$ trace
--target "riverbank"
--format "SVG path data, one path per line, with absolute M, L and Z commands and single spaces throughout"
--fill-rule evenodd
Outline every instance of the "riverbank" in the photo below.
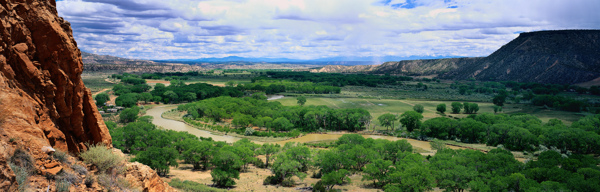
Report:
M 166 119 L 177 121 L 184 123 L 189 126 L 202 130 L 207 131 L 213 134 L 221 136 L 226 136 L 224 135 L 240 138 L 245 138 L 259 144 L 268 143 L 280 142 L 292 139 L 293 138 L 287 137 L 266 137 L 250 136 L 242 135 L 232 132 L 225 133 L 223 132 L 218 131 L 205 127 L 197 126 L 189 123 L 183 120 L 183 116 L 185 115 L 185 112 L 174 111 L 170 110 L 172 111 L 167 111 L 162 114 L 162 117 Z M 197 121 L 203 124 L 210 125 L 214 125 L 212 124 L 199 121 Z
M 194 126 L 182 120 L 184 112 L 171 112 L 172 109 L 176 109 L 176 106 L 172 105 L 158 105 L 147 111 L 147 113 L 154 117 L 153 123 L 166 129 L 181 131 L 186 131 L 200 137 L 210 137 L 217 141 L 225 141 L 229 143 L 232 143 L 243 138 L 246 138 L 258 144 L 269 143 L 276 143 L 282 145 L 288 142 L 311 143 L 315 142 L 336 140 L 344 134 L 351 134 L 347 132 L 309 133 L 296 138 L 283 137 L 279 138 L 249 136 L 241 135 L 234 133 L 225 133 L 202 127 Z M 357 133 L 366 138 L 380 139 L 384 139 L 392 141 L 401 140 L 405 140 L 412 145 L 415 150 L 423 156 L 433 155 L 437 152 L 431 148 L 430 142 L 407 138 L 401 138 L 390 136 L 367 134 L 369 133 Z M 446 143 L 448 148 L 456 150 L 462 149 L 480 150 L 478 151 L 486 152 L 497 147 L 487 146 L 484 144 L 469 144 L 452 141 L 442 141 Z M 515 156 L 516 159 L 522 162 L 526 161 L 529 158 L 521 152 L 512 152 Z

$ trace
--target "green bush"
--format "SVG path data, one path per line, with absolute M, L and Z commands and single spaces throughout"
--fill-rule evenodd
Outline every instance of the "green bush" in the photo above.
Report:
M 16 180 L 19 186 L 18 189 L 20 191 L 25 191 L 28 185 L 27 181 L 31 174 L 35 173 L 35 161 L 28 152 L 21 148 L 17 148 L 14 152 L 10 159 L 9 166 L 16 176 Z
M 69 191 L 69 189 L 71 185 L 72 184 L 69 181 L 65 180 L 60 179 L 62 180 L 57 180 L 56 183 L 56 191 L 59 192 L 64 192 Z
M 17 166 L 18 166 L 25 169 L 28 173 L 32 173 L 35 172 L 35 161 L 29 153 L 25 150 L 21 148 L 17 148 L 14 152 L 10 159 L 10 162 Z
M 418 104 L 413 106 L 413 110 L 417 112 L 422 114 L 424 111 L 424 109 L 423 105 Z
M 102 144 L 96 145 L 89 145 L 89 149 L 86 151 L 81 153 L 80 156 L 84 161 L 86 163 L 90 163 L 96 166 L 100 172 L 104 172 L 110 169 L 114 168 L 123 162 L 122 158 L 116 154 L 113 154 L 106 146 Z
M 25 190 L 27 187 L 27 181 L 30 175 L 30 173 L 24 168 L 16 165 L 12 163 L 9 163 L 9 165 L 14 173 L 16 177 L 16 180 L 19 186 L 18 189 L 20 191 L 25 191 Z
M 69 171 L 63 169 L 56 177 L 57 183 L 59 182 L 57 181 L 65 181 L 69 183 L 70 184 L 78 184 L 81 182 L 81 178 L 77 175 Z
M 88 172 L 87 168 L 78 164 L 76 164 L 71 167 L 74 171 L 75 171 L 81 175 L 86 175 Z
M 84 183 L 87 187 L 91 187 L 95 181 L 95 179 L 93 175 L 87 175 L 84 181 Z
M 56 150 L 52 155 L 53 158 L 64 164 L 70 164 L 69 157 L 69 155 L 65 152 L 61 150 Z

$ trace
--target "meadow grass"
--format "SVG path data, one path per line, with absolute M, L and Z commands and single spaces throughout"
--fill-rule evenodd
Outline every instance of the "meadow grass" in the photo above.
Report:
M 82 74 L 82 79 L 86 87 L 88 88 L 94 93 L 98 92 L 104 89 L 112 89 L 112 88 L 114 84 L 106 81 L 105 80 L 108 76 L 104 74 L 84 74 L 83 76 Z
M 425 110 L 423 114 L 425 120 L 444 116 L 436 111 L 437 104 L 445 103 L 447 107 L 446 116 L 450 117 L 465 118 L 470 114 L 451 114 L 451 105 L 452 101 L 413 100 L 378 99 L 368 98 L 337 98 L 315 97 L 307 97 L 306 106 L 311 105 L 324 105 L 333 108 L 362 108 L 370 112 L 372 119 L 372 124 L 375 125 L 375 129 L 382 130 L 387 128 L 381 127 L 377 119 L 381 115 L 388 113 L 400 115 L 407 111 L 412 111 L 414 105 L 418 104 L 423 105 Z M 536 116 L 545 123 L 552 119 L 561 119 L 565 124 L 569 125 L 583 116 L 583 114 L 571 112 L 544 109 L 538 106 L 533 106 L 529 104 L 507 104 L 503 109 L 502 113 L 512 114 L 517 113 L 524 113 L 531 114 Z M 469 102 L 472 103 L 477 103 L 480 109 L 477 114 L 486 113 L 493 113 L 493 104 L 490 102 Z M 285 98 L 275 100 L 285 106 L 293 106 L 298 105 L 295 97 L 283 97 Z M 401 123 L 396 123 L 397 127 Z

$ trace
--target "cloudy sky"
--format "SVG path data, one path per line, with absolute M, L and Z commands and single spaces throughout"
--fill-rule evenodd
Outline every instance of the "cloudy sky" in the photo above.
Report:
M 330 57 L 432 56 L 487 56 L 504 44 L 517 37 L 519 32 L 562 29 L 600 29 L 600 1 L 596 0 L 303 0 L 59 0 L 57 4 L 58 14 L 70 22 L 80 49 L 92 53 L 143 59 L 185 59 L 232 56 L 305 59 L 314 59 Z

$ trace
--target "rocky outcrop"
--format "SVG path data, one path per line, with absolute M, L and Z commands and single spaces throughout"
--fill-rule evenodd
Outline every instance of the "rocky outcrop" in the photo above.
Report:
M 46 142 L 57 149 L 66 150 L 77 153 L 85 149 L 85 143 L 100 143 L 111 144 L 111 138 L 105 125 L 95 106 L 91 93 L 84 85 L 80 77 L 83 67 L 81 59 L 81 54 L 73 37 L 69 23 L 58 16 L 55 7 L 55 2 L 46 0 L 1 0 L 0 13 L 0 36 L 2 40 L 0 44 L 0 101 L 3 108 L 7 109 L 4 118 L 4 124 L 10 125 L 11 136 L 21 132 L 23 137 L 30 137 L 39 142 Z
M 15 179 L 15 174 L 7 164 L 16 149 L 26 150 L 38 165 L 28 182 L 33 183 L 30 188 L 45 191 L 46 187 L 55 185 L 41 173 L 53 175 L 60 172 L 64 166 L 55 162 L 48 162 L 49 156 L 43 149 L 45 145 L 55 149 L 78 154 L 86 149 L 86 144 L 95 144 L 102 143 L 111 146 L 111 137 L 94 103 L 91 92 L 84 85 L 81 78 L 83 67 L 80 50 L 72 36 L 70 24 L 57 15 L 55 0 L 0 0 L 0 166 L 0 191 L 15 191 L 18 185 Z M 151 169 L 145 167 L 142 178 L 144 191 L 162 191 L 169 188 Z M 132 173 L 143 168 L 136 168 Z
M 149 167 L 138 162 L 131 162 L 126 165 L 127 171 L 125 174 L 125 179 L 131 183 L 134 187 L 138 187 L 144 189 L 144 191 L 169 192 L 174 192 L 175 190 L 167 184 L 163 182 L 156 172 Z

